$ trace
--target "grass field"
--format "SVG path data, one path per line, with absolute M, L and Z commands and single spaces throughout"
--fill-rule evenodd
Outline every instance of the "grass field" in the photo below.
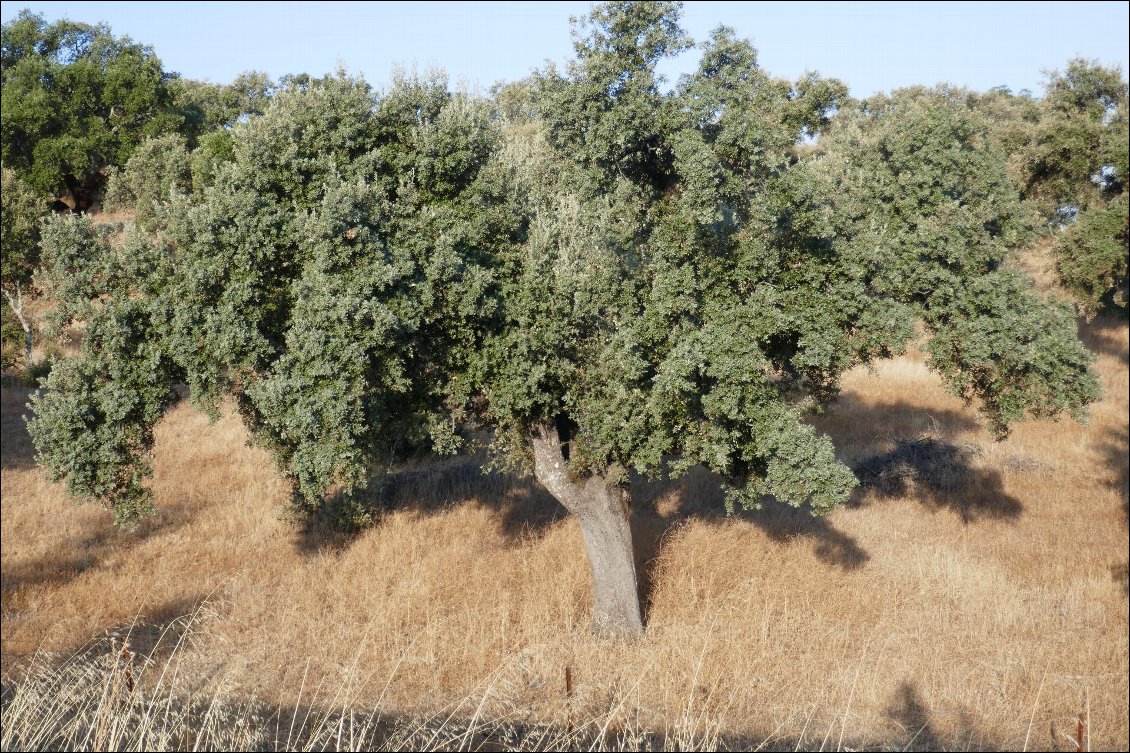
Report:
M 701 472 L 675 482 L 636 483 L 634 527 L 646 599 L 647 636 L 630 644 L 589 634 L 590 585 L 578 526 L 528 479 L 481 475 L 474 457 L 403 466 L 387 486 L 387 499 L 362 531 L 348 536 L 284 518 L 285 486 L 265 452 L 247 445 L 247 432 L 229 411 L 215 424 L 186 404 L 174 409 L 159 427 L 153 488 L 161 511 L 133 533 L 116 530 L 99 506 L 77 506 L 37 468 L 21 419 L 28 390 L 3 388 L 2 613 L 5 748 L 29 738 L 67 691 L 105 703 L 110 686 L 121 692 L 120 646 L 106 631 L 128 632 L 140 688 L 187 708 L 176 734 L 148 738 L 151 748 L 237 741 L 234 720 L 275 708 L 275 744 L 280 745 L 302 710 L 319 709 L 328 720 L 363 718 L 463 720 L 445 737 L 424 735 L 436 726 L 399 727 L 401 746 L 467 747 L 506 740 L 471 736 L 475 720 L 504 720 L 509 730 L 554 730 L 557 735 L 509 743 L 523 748 L 604 734 L 622 746 L 761 744 L 768 748 L 1075 748 L 1081 727 L 1087 748 L 1128 747 L 1128 541 L 1127 514 L 1128 330 L 1125 320 L 1101 319 L 1082 327 L 1106 390 L 1089 423 L 1024 423 L 999 444 L 977 421 L 976 411 L 945 391 L 917 352 L 847 374 L 842 400 L 819 422 L 866 483 L 850 504 L 819 520 L 776 508 L 726 518 L 716 480 Z M 226 711 L 207 716 L 201 698 Z M 106 726 L 101 743 L 117 741 Z

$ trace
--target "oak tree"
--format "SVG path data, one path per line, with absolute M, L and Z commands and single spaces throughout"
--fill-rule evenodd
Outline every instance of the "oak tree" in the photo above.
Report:
M 175 131 L 182 120 L 173 110 L 168 84 L 172 75 L 164 71 L 152 48 L 132 41 L 129 37 L 115 37 L 105 24 L 92 25 L 65 20 L 49 23 L 41 16 L 25 10 L 3 27 L 0 37 L 0 65 L 2 72 L 2 107 L 0 113 L 3 163 L 20 174 L 35 190 L 60 195 L 64 189 L 71 194 L 74 210 L 84 211 L 92 205 L 105 179 L 105 167 L 125 164 L 137 144 L 145 138 Z
M 441 78 L 402 78 L 380 94 L 348 75 L 290 83 L 261 114 L 231 128 L 233 157 L 201 193 L 172 195 L 155 209 L 156 232 L 139 227 L 113 245 L 82 218 L 59 218 L 44 233 L 56 322 L 85 322 L 82 357 L 56 365 L 35 403 L 30 429 L 42 462 L 76 494 L 103 499 L 123 522 L 146 512 L 153 428 L 185 383 L 195 403 L 212 412 L 231 393 L 256 440 L 272 451 L 300 506 L 316 506 L 332 491 L 347 494 L 408 445 L 455 451 L 464 424 L 490 427 L 498 456 L 533 474 L 579 520 L 594 580 L 594 625 L 603 632 L 636 634 L 642 627 L 628 518 L 633 477 L 707 466 L 727 481 L 729 508 L 774 500 L 822 513 L 847 499 L 856 480 L 806 414 L 834 400 L 844 370 L 899 351 L 925 322 L 932 367 L 982 408 L 998 432 L 1025 415 L 1080 414 L 1098 389 L 1069 314 L 1033 293 L 1005 258 L 1017 199 L 999 155 L 977 149 L 981 125 L 940 93 L 936 102 L 905 107 L 896 100 L 853 108 L 841 83 L 811 75 L 790 82 L 766 74 L 752 45 L 720 26 L 703 45 L 700 67 L 668 92 L 655 72 L 658 61 L 690 46 L 675 3 L 609 3 L 575 27 L 575 61 L 538 72 L 505 108 L 448 89 Z M 803 142 L 826 131 L 818 150 Z

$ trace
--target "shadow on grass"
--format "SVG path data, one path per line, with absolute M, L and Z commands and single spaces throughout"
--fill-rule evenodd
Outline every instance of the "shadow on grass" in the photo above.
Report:
M 1022 503 L 1005 491 L 1002 473 L 979 464 L 980 448 L 970 444 L 961 444 L 950 438 L 960 433 L 972 433 L 989 437 L 988 430 L 976 420 L 972 412 L 924 406 L 905 401 L 867 403 L 857 395 L 847 394 L 814 423 L 818 429 L 827 433 L 860 482 L 848 503 L 848 507 L 861 507 L 877 500 L 913 497 L 928 508 L 949 510 L 958 514 L 966 524 L 981 519 L 1016 519 L 1023 510 Z M 871 430 L 871 436 L 861 436 L 861 426 Z
M 633 479 L 633 512 L 631 522 L 641 603 L 646 617 L 650 609 L 654 588 L 654 562 L 658 559 L 668 533 L 691 519 L 719 523 L 730 520 L 747 522 L 759 528 L 773 541 L 782 543 L 799 539 L 811 542 L 814 554 L 824 563 L 844 571 L 853 571 L 865 566 L 871 557 L 855 539 L 839 530 L 825 517 L 814 516 L 807 507 L 795 508 L 768 498 L 759 510 L 737 510 L 727 515 L 724 506 L 725 487 L 721 478 L 698 466 L 678 479 L 647 480 L 640 478 Z M 673 509 L 665 514 L 659 512 L 660 507 Z
M 963 707 L 957 710 L 958 719 L 953 732 L 947 736 L 938 732 L 936 720 L 932 717 L 917 688 L 912 682 L 904 681 L 897 690 L 895 699 L 887 711 L 888 718 L 902 731 L 893 742 L 897 742 L 902 750 L 933 751 L 954 749 L 958 747 L 968 750 L 991 751 L 1002 748 L 986 739 L 986 735 L 979 730 L 968 710 Z
M 857 545 L 855 539 L 839 531 L 824 517 L 814 516 L 808 507 L 794 507 L 767 498 L 758 510 L 736 510 L 731 514 L 726 513 L 724 505 L 725 486 L 719 477 L 701 468 L 695 468 L 676 481 L 639 483 L 637 511 L 652 509 L 659 498 L 674 493 L 675 511 L 661 518 L 669 528 L 690 519 L 713 521 L 736 520 L 748 522 L 760 528 L 774 541 L 783 542 L 798 538 L 811 539 L 814 543 L 814 550 L 823 562 L 845 570 L 855 570 L 864 565 L 871 557 Z
M 26 406 L 28 398 L 33 390 L 29 388 L 5 385 L 0 392 L 0 436 L 2 436 L 2 451 L 0 451 L 0 464 L 4 470 L 28 470 L 35 466 L 34 447 L 27 432 L 23 417 L 29 410 Z
M 55 657 L 69 657 L 68 661 L 86 661 L 106 655 L 109 651 L 125 651 L 148 662 L 167 659 L 179 648 L 183 639 L 190 631 L 191 625 L 199 617 L 201 607 L 207 603 L 207 593 L 196 596 L 175 599 L 141 610 L 128 620 L 108 627 L 89 638 L 54 646 L 47 655 Z M 45 636 L 41 634 L 30 640 L 24 639 L 19 641 L 5 640 L 3 651 L 3 672 L 6 677 L 25 672 L 32 657 L 44 655 L 42 641 Z
M 16 599 L 23 598 L 24 592 L 60 588 L 89 571 L 96 571 L 105 566 L 114 551 L 130 547 L 151 536 L 175 531 L 191 522 L 195 513 L 184 505 L 167 505 L 157 509 L 155 513 L 141 521 L 135 531 L 116 527 L 108 518 L 86 527 L 84 534 L 57 543 L 53 551 L 38 559 L 6 564 L 0 574 L 0 600 L 8 610 Z
M 1107 311 L 1088 321 L 1081 317 L 1077 320 L 1079 336 L 1088 349 L 1097 354 L 1107 355 L 1116 358 L 1123 364 L 1130 364 L 1130 354 L 1126 345 L 1122 341 L 1121 333 L 1126 327 L 1126 317 L 1125 312 L 1120 313 Z
M 951 510 L 959 514 L 964 523 L 970 523 L 982 518 L 1013 519 L 1019 517 L 1023 508 L 1021 502 L 1004 491 L 1002 475 L 998 471 L 978 466 L 976 460 L 981 451 L 971 445 L 959 446 L 948 441 L 929 437 L 915 439 L 896 439 L 894 449 L 864 459 L 854 464 L 853 470 L 861 483 L 849 504 L 854 507 L 864 506 L 869 500 L 913 497 L 929 508 Z
M 439 514 L 453 506 L 474 502 L 497 512 L 503 534 L 516 541 L 531 534 L 535 535 L 568 516 L 563 507 L 532 478 L 482 471 L 485 458 L 461 456 L 454 458 L 431 461 L 425 468 L 406 468 L 370 478 L 365 488 L 348 495 L 334 494 L 302 521 L 296 544 L 305 555 L 345 547 L 363 531 L 379 524 L 384 515 L 400 510 L 412 510 L 423 515 Z
M 149 694 L 155 675 L 164 676 L 169 659 L 141 664 L 123 662 L 112 640 L 103 640 L 89 656 L 76 656 L 56 666 L 40 666 L 21 678 L 5 678 L 0 696 L 5 712 L 5 739 L 12 749 L 74 749 L 86 747 L 81 741 L 114 742 L 117 749 L 338 750 L 418 750 L 422 751 L 665 750 L 776 751 L 824 748 L 831 732 L 802 731 L 799 736 L 755 729 L 737 736 L 718 728 L 710 717 L 696 717 L 691 725 L 678 724 L 654 730 L 617 716 L 616 710 L 577 717 L 567 707 L 546 722 L 531 721 L 521 708 L 500 716 L 480 712 L 488 699 L 468 698 L 412 715 L 387 713 L 378 706 L 300 701 L 294 705 L 268 704 L 225 691 L 197 692 L 185 688 Z M 997 750 L 1004 748 L 985 734 L 964 708 L 959 709 L 957 724 L 939 724 L 913 684 L 904 681 L 887 713 L 890 731 L 875 730 L 838 737 L 836 749 L 919 750 L 974 749 Z M 142 692 L 134 692 L 135 679 Z
M 473 502 L 497 511 L 502 532 L 516 540 L 538 534 L 568 517 L 565 509 L 532 478 L 481 472 L 483 458 L 462 456 L 371 478 L 365 489 L 350 496 L 333 496 L 303 522 L 295 545 L 305 555 L 346 547 L 363 531 L 379 524 L 383 516 L 393 511 L 408 509 L 424 515 L 438 514 L 451 506 Z M 731 518 L 760 527 L 773 541 L 810 540 L 816 556 L 829 565 L 849 572 L 865 566 L 871 557 L 854 538 L 837 529 L 826 517 L 813 516 L 809 509 L 766 500 L 760 510 L 725 513 L 724 488 L 721 478 L 697 467 L 680 478 L 649 480 L 633 475 L 631 522 L 642 604 L 649 604 L 652 590 L 651 570 L 669 531 L 691 519 L 720 522 Z M 978 450 L 929 436 L 913 440 L 894 438 L 892 450 L 867 456 L 852 466 L 862 483 L 847 506 L 858 507 L 883 499 L 911 496 L 929 508 L 953 510 L 968 524 L 983 519 L 1017 519 L 1023 505 L 1004 491 L 1001 473 L 977 465 Z M 868 405 L 850 397 L 836 414 L 817 423 L 838 442 L 865 422 L 894 431 L 928 428 L 966 431 L 981 429 L 976 420 L 962 411 L 930 410 L 901 401 Z M 874 436 L 870 446 L 891 444 L 890 434 Z M 661 514 L 658 501 L 666 500 Z M 867 452 L 867 446 L 852 450 Z
M 1118 493 L 1121 499 L 1122 524 L 1124 529 L 1130 528 L 1130 430 L 1125 426 L 1108 429 L 1099 448 L 1109 472 L 1107 484 Z M 1130 559 L 1123 563 L 1111 565 L 1111 573 L 1114 580 L 1122 585 L 1124 594 L 1130 599 Z
M 18 592 L 29 589 L 62 587 L 88 570 L 95 569 L 99 566 L 99 559 L 108 541 L 114 537 L 114 531 L 108 527 L 73 542 L 59 553 L 53 553 L 40 559 L 7 566 L 0 575 L 0 597 L 7 608 L 9 602 Z

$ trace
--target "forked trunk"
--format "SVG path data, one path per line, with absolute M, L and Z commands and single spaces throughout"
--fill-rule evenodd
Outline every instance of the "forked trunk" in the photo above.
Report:
M 534 454 L 536 476 L 541 483 L 580 523 L 592 574 L 594 598 L 594 628 L 602 634 L 637 634 L 643 631 L 630 526 L 628 516 L 628 493 L 621 485 L 610 483 L 600 475 L 578 480 L 570 477 L 557 430 L 550 425 L 536 428 L 531 438 Z

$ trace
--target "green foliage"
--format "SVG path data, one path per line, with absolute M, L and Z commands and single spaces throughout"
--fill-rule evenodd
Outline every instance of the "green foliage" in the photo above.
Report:
M 1123 192 L 1111 201 L 1088 209 L 1057 239 L 1055 247 L 1057 271 L 1063 284 L 1074 294 L 1084 315 L 1091 317 L 1107 302 L 1125 308 L 1128 300 L 1128 220 L 1129 216 L 1127 194 Z
M 1075 294 L 1080 313 L 1092 317 L 1104 302 L 1124 305 L 1127 285 L 1126 203 L 1123 197 L 1128 169 L 1128 150 L 1127 85 L 1118 69 L 1108 69 L 1090 60 L 1074 59 L 1060 72 L 1049 73 L 1044 99 L 1037 101 L 996 91 L 979 97 L 975 106 L 995 124 L 990 137 L 998 148 L 1011 155 L 1010 174 L 1030 208 L 1053 233 L 1074 221 L 1054 244 L 1060 283 Z
M 1062 284 L 1076 295 L 1080 311 L 1091 317 L 1104 301 L 1126 306 L 1127 272 L 1127 202 L 1124 194 L 1128 165 L 1127 85 L 1119 70 L 1106 68 L 1084 59 L 1071 60 L 1064 72 L 1050 75 L 1044 103 L 1047 112 L 1039 140 L 1040 158 L 1050 154 L 1039 164 L 1048 171 L 1042 175 L 1055 198 L 1078 209 L 1074 224 L 1056 241 L 1057 267 Z
M 3 367 L 7 368 L 17 363 L 16 353 L 20 353 L 25 361 L 31 361 L 31 323 L 25 310 L 25 301 L 35 290 L 33 276 L 39 264 L 40 254 L 40 236 L 39 223 L 46 210 L 45 197 L 31 188 L 12 170 L 1 166 L 2 184 L 0 188 L 0 285 L 5 301 L 0 304 L 4 309 L 2 336 L 5 351 Z
M 348 490 L 364 480 L 372 464 L 417 444 L 459 385 L 448 378 L 477 345 L 471 321 L 492 311 L 485 297 L 493 275 L 486 262 L 514 230 L 503 196 L 487 170 L 497 134 L 489 124 L 489 104 L 449 92 L 443 78 L 402 79 L 384 96 L 375 96 L 361 80 L 341 75 L 281 92 L 260 116 L 232 128 L 233 162 L 219 166 L 214 183 L 199 195 L 173 194 L 167 210 L 156 213 L 160 232 L 132 231 L 120 246 L 100 237 L 82 220 L 55 221 L 44 243 L 51 263 L 46 277 L 57 302 L 54 324 L 87 321 L 82 360 L 53 371 L 30 428 L 42 460 L 78 494 L 104 498 L 124 520 L 145 512 L 148 498 L 141 481 L 148 472 L 153 424 L 174 399 L 172 384 L 187 383 L 197 404 L 214 411 L 222 395 L 233 393 L 248 424 L 294 482 L 296 503 L 313 504 L 333 484 Z M 103 449 L 75 454 L 74 447 L 94 444 Z
M 152 285 L 168 274 L 168 264 L 148 254 L 139 235 L 128 237 L 122 246 L 111 246 L 107 237 L 99 235 L 85 216 L 57 217 L 45 225 L 43 242 L 46 258 L 48 295 L 60 303 L 52 319 L 53 326 L 85 322 L 81 358 L 60 361 L 53 366 L 42 390 L 30 399 L 34 414 L 27 427 L 35 439 L 40 460 L 55 480 L 64 478 L 71 493 L 100 499 L 114 511 L 116 522 L 128 523 L 153 509 L 143 481 L 150 472 L 154 425 L 177 397 L 174 387 L 177 376 L 161 339 L 153 336 L 160 320 L 162 300 Z
M 171 134 L 149 139 L 139 144 L 123 169 L 114 173 L 109 181 L 104 200 L 104 208 L 110 211 L 129 208 L 136 212 L 136 221 L 144 227 L 152 228 L 156 218 L 156 208 L 159 204 L 168 202 L 174 194 L 191 191 L 193 178 L 192 171 L 193 163 L 187 150 L 185 140 L 179 135 Z
M 1022 211 L 1001 154 L 965 94 L 945 89 L 909 91 L 851 106 L 842 83 L 810 74 L 794 83 L 765 74 L 750 43 L 719 27 L 704 44 L 700 69 L 663 93 L 655 64 L 692 44 L 678 25 L 680 6 L 666 2 L 599 5 L 575 30 L 576 61 L 538 73 L 494 104 L 449 91 L 442 77 L 399 77 L 383 95 L 341 72 L 325 79 L 293 78 L 255 116 L 230 127 L 230 159 L 220 143 L 196 194 L 171 194 L 150 232 L 136 229 L 113 245 L 81 220 L 56 220 L 44 240 L 58 323 L 87 322 L 83 358 L 53 370 L 30 430 L 42 460 L 77 493 L 107 499 L 122 519 L 143 512 L 153 423 L 176 397 L 171 386 L 182 381 L 206 411 L 231 393 L 258 441 L 272 450 L 302 505 L 316 504 L 331 489 L 355 490 L 377 464 L 426 441 L 439 451 L 458 447 L 457 425 L 475 419 L 494 429 L 498 452 L 518 464 L 529 460 L 529 437 L 542 425 L 555 424 L 567 440 L 570 472 L 626 482 L 625 468 L 653 474 L 703 463 L 731 481 L 729 504 L 757 505 L 766 495 L 822 513 L 845 499 L 856 481 L 805 415 L 834 399 L 844 370 L 899 351 L 925 321 L 934 365 L 960 393 L 978 398 L 998 429 L 1024 415 L 1078 414 L 1098 389 L 1065 311 L 1034 295 L 1005 265 L 1007 248 L 1020 236 Z M 802 144 L 813 133 L 824 133 L 816 150 Z
M 23 175 L 35 189 L 44 193 L 58 192 L 66 178 L 82 183 L 109 165 L 124 165 L 138 143 L 146 138 L 175 130 L 182 119 L 171 110 L 172 101 L 167 87 L 169 79 L 152 49 L 124 37 L 118 39 L 104 23 L 95 26 L 64 20 L 48 24 L 43 17 L 25 10 L 3 27 L 0 54 L 2 62 L 2 109 L 0 124 L 3 163 Z
M 1111 187 L 1106 181 L 1093 179 L 1105 166 L 1118 163 L 1119 118 L 1111 118 L 1121 106 L 1124 112 L 1127 95 L 1126 85 L 1117 69 L 1107 69 L 1091 61 L 1075 59 L 1070 61 L 1063 73 L 1053 72 L 1049 74 L 1044 98 L 1037 103 L 1008 97 L 1022 106 L 1006 111 L 999 107 L 985 110 L 998 121 L 997 130 L 1010 134 L 1001 145 L 1014 154 L 1017 162 L 1016 179 L 1025 197 L 1035 202 L 1048 218 L 1054 218 L 1056 210 L 1066 205 L 1084 208 Z M 1125 117 L 1120 126 L 1125 136 Z
M 768 77 L 757 67 L 754 49 L 720 28 L 706 44 L 699 73 L 683 80 L 675 96 L 660 95 L 653 68 L 660 55 L 682 49 L 687 40 L 676 28 L 677 7 L 617 4 L 597 12 L 578 38 L 578 59 L 565 77 L 552 70 L 537 77 L 536 111 L 544 118 L 544 135 L 516 129 L 508 148 L 530 224 L 525 243 L 514 248 L 501 267 L 515 270 L 502 284 L 505 324 L 489 336 L 480 361 L 491 418 L 508 453 L 520 458 L 531 427 L 550 421 L 567 428 L 574 474 L 605 473 L 619 466 L 657 474 L 668 456 L 679 456 L 676 471 L 701 462 L 733 480 L 731 503 L 757 504 L 764 494 L 824 511 L 845 497 L 855 481 L 836 459 L 830 442 L 802 422 L 805 394 L 831 398 L 840 371 L 870 353 L 886 352 L 883 333 L 854 337 L 846 332 L 850 322 L 883 316 L 848 279 L 840 279 L 818 209 L 805 182 L 789 174 L 803 131 L 820 129 L 844 87 L 809 76 L 797 85 Z M 613 141 L 588 134 L 617 134 Z
M 2 305 L 0 309 L 0 370 L 6 371 L 18 367 L 23 360 L 24 333 L 18 321 L 8 305 Z
M 828 138 L 814 167 L 828 182 L 841 244 L 848 254 L 871 268 L 864 278 L 869 289 L 911 308 L 927 326 L 931 364 L 960 396 L 981 401 L 981 409 L 999 435 L 1027 412 L 1036 417 L 1051 417 L 1066 411 L 1078 416 L 1084 405 L 1098 397 L 1098 381 L 1088 367 L 1093 359 L 1077 339 L 1071 319 L 1057 305 L 1036 295 L 1022 275 L 1006 267 L 1007 251 L 1022 236 L 1022 212 L 1001 153 L 993 149 L 988 124 L 963 92 L 943 88 L 904 90 L 861 103 Z
M 198 193 L 214 184 L 221 165 L 230 162 L 234 159 L 233 140 L 230 130 L 220 129 L 200 137 L 197 148 L 192 152 L 191 159 L 192 189 Z
M 654 65 L 661 59 L 687 49 L 692 43 L 678 25 L 680 6 L 670 2 L 643 3 L 613 2 L 594 7 L 591 17 L 578 20 L 574 26 L 574 46 L 577 56 L 564 77 L 552 68 L 535 78 L 541 103 L 538 109 L 551 144 L 559 150 L 571 152 L 608 176 L 617 174 L 658 185 L 664 183 L 673 157 L 663 134 L 671 128 L 673 115 L 660 93 Z
M 222 129 L 228 128 L 252 116 L 262 114 L 278 88 L 264 72 L 248 71 L 238 75 L 230 84 L 217 84 L 180 78 L 175 78 L 168 83 L 175 108 L 185 120 L 180 132 L 187 137 L 190 146 L 195 147 L 203 137 Z
M 46 211 L 46 197 L 33 189 L 12 170 L 2 166 L 0 173 L 2 180 L 0 187 L 0 266 L 4 291 L 13 292 L 19 286 L 28 287 L 39 262 L 39 223 Z

